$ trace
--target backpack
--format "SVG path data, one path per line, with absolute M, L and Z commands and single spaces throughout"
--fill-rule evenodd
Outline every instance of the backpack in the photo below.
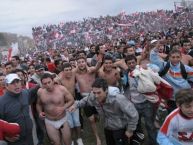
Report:
M 163 70 L 162 70 L 158 72 L 160 74 L 158 75 L 162 77 L 166 75 L 166 74 L 169 70 L 170 66 L 170 62 L 166 62 L 168 63 L 164 66 Z M 180 61 L 180 66 L 182 77 L 186 80 L 188 75 L 185 68 L 184 64 L 181 62 Z

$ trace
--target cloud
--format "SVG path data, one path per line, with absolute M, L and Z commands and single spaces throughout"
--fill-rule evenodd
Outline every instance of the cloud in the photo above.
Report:
M 31 36 L 31 27 L 35 26 L 52 23 L 59 23 L 60 21 L 79 20 L 85 17 L 97 17 L 101 15 L 116 15 L 124 10 L 128 13 L 139 11 L 149 11 L 159 9 L 173 9 L 173 0 L 134 0 L 136 1 L 130 0 L 1 0 L 0 10 L 0 32 L 10 32 L 25 35 Z

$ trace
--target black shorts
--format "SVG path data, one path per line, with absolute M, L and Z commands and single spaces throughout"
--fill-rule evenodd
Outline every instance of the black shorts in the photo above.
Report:
M 87 118 L 91 117 L 90 116 L 98 114 L 96 108 L 92 106 L 85 106 L 84 108 L 84 112 Z
M 91 117 L 93 115 L 98 114 L 96 108 L 92 106 L 87 106 L 89 105 L 86 106 L 82 109 L 84 109 L 84 112 L 87 118 Z M 80 95 L 81 99 L 84 98 L 82 95 Z

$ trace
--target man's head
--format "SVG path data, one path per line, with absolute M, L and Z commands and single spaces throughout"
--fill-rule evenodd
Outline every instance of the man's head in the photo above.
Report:
M 0 76 L 0 87 L 4 87 L 5 85 L 5 76 L 1 71 Z
M 97 78 L 92 85 L 92 89 L 93 93 L 94 94 L 96 98 L 99 103 L 104 103 L 106 99 L 108 91 L 108 86 L 107 81 L 101 78 Z
M 13 68 L 12 62 L 7 62 L 5 65 L 5 70 L 6 74 L 12 73 L 10 72 L 14 69 Z
M 21 80 L 18 75 L 14 73 L 12 73 L 8 74 L 5 78 L 5 86 L 8 91 L 14 93 L 15 94 L 19 94 L 21 92 L 22 88 L 21 84 Z
M 28 71 L 32 76 L 35 72 L 35 65 L 34 64 L 30 64 L 28 70 Z
M 82 71 L 86 70 L 87 65 L 86 58 L 84 57 L 79 57 L 76 59 L 77 65 L 79 70 Z
M 181 46 L 180 48 L 180 43 L 173 43 L 172 45 L 172 49 L 176 49 L 180 50 Z
M 45 68 L 41 65 L 39 65 L 39 64 L 35 66 L 35 71 L 37 75 L 41 77 L 44 73 Z
M 70 65 L 71 63 L 72 68 L 76 68 L 76 59 L 75 58 L 71 58 L 69 61 Z
M 91 45 L 90 47 L 90 51 L 91 53 L 95 53 L 95 45 Z
M 130 71 L 133 71 L 135 68 L 137 64 L 137 58 L 133 55 L 128 55 L 125 59 L 125 61 Z
M 12 65 L 15 67 L 17 67 L 20 62 L 20 60 L 19 56 L 12 56 L 11 59 Z
M 135 48 L 131 46 L 127 46 L 125 47 L 123 52 L 125 57 L 129 55 L 135 55 Z
M 125 41 L 121 41 L 119 46 L 117 48 L 117 52 L 122 53 L 123 53 L 124 49 L 126 45 L 126 42 Z
M 189 39 L 185 39 L 183 42 L 183 46 L 185 53 L 188 53 L 190 51 L 191 47 L 191 43 Z
M 172 65 L 174 65 L 174 66 L 179 64 L 181 60 L 182 56 L 180 50 L 176 49 L 172 49 L 169 54 L 169 59 Z
M 64 63 L 62 68 L 64 76 L 68 78 L 71 78 L 72 76 L 72 67 L 70 63 L 66 62 L 67 63 Z
M 179 107 L 181 111 L 185 116 L 189 118 L 193 118 L 193 90 L 191 89 L 184 89 L 180 90 L 177 94 L 176 92 L 176 103 L 178 107 Z
M 44 73 L 41 78 L 42 87 L 46 89 L 47 91 L 51 92 L 52 91 L 54 87 L 54 83 L 53 76 L 52 75 L 48 73 Z
M 83 50 L 79 51 L 77 53 L 78 58 L 79 57 L 85 57 L 86 59 L 86 52 Z
M 172 44 L 173 39 L 171 35 L 170 35 L 166 37 L 166 40 L 167 44 Z
M 106 50 L 106 48 L 104 44 L 98 44 L 95 49 L 96 54 L 105 54 Z
M 18 75 L 22 82 L 23 83 L 25 83 L 27 79 L 27 76 L 25 72 L 21 69 L 16 69 L 13 71 L 11 72 L 14 73 Z
M 111 71 L 113 68 L 113 58 L 111 56 L 107 55 L 104 57 L 104 63 L 103 64 L 104 70 L 109 71 Z

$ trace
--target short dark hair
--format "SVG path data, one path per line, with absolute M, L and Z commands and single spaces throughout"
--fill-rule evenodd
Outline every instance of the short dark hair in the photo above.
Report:
M 120 45 L 126 45 L 127 44 L 123 39 L 121 42 L 120 40 Z
M 107 60 L 111 60 L 113 63 L 113 57 L 112 57 L 109 55 L 105 55 L 104 57 L 104 61 Z
M 179 45 L 177 46 L 181 46 L 182 45 L 178 42 L 176 42 L 172 44 L 172 49 L 173 47 Z
M 176 98 L 176 102 L 179 106 L 183 104 L 187 104 L 192 102 L 193 100 L 193 89 L 189 88 L 191 89 L 182 89 L 176 93 L 175 98 Z
M 46 57 L 45 61 L 47 62 L 51 62 L 51 59 L 48 57 Z
M 108 88 L 108 84 L 106 80 L 101 78 L 97 78 L 92 85 L 92 88 L 102 88 L 105 92 Z
M 41 83 L 43 79 L 50 78 L 53 80 L 53 75 L 52 75 L 49 73 L 44 73 L 41 78 Z
M 95 47 L 95 46 L 96 45 L 92 44 L 91 43 L 90 48 Z
M 62 69 L 63 70 L 66 68 L 70 68 L 68 67 L 72 68 L 71 64 L 68 62 L 67 62 L 63 64 Z
M 99 54 L 100 48 L 100 46 L 105 45 L 101 43 L 97 45 L 96 44 L 95 50 L 96 54 Z
M 128 55 L 125 59 L 126 64 L 128 60 L 129 61 L 134 60 L 137 62 L 137 60 L 136 56 L 132 55 Z
M 173 54 L 177 53 L 181 55 L 181 51 L 177 49 L 173 49 L 169 52 L 169 56 L 171 56 Z
M 81 50 L 77 52 L 78 57 L 80 54 L 80 53 L 84 53 L 85 57 L 86 56 L 86 52 L 83 50 Z
M 9 65 L 13 66 L 12 62 L 9 61 L 5 63 L 5 67 Z
M 16 73 L 20 72 L 24 75 L 26 75 L 26 73 L 21 69 L 16 69 L 11 72 L 12 73 Z
M 31 66 L 33 66 L 35 70 L 35 66 L 32 62 L 31 64 L 29 64 L 28 68 Z
M 4 76 L 6 75 L 2 72 L 0 72 L 0 76 Z
M 190 43 L 190 40 L 188 39 L 184 39 L 183 41 L 183 45 L 185 43 Z
M 17 56 L 12 56 L 12 58 L 14 58 L 18 61 L 20 61 L 20 57 L 16 55 Z
M 86 62 L 86 58 L 82 56 L 78 56 L 76 59 L 77 62 L 79 59 L 84 59 Z
M 54 63 L 56 66 L 60 64 L 60 61 L 62 61 L 62 59 L 58 59 L 54 60 Z
M 72 61 L 76 61 L 76 59 L 74 58 L 70 58 L 69 62 Z

